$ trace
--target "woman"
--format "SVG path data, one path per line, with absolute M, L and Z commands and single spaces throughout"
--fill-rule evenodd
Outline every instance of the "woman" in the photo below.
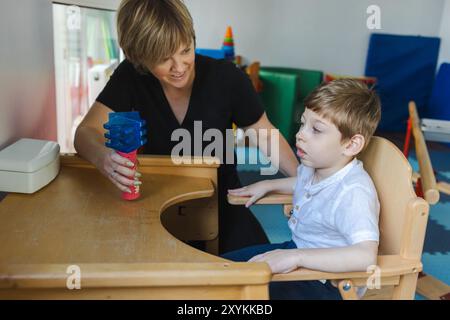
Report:
M 123 0 L 119 8 L 117 24 L 120 45 L 127 57 L 118 67 L 77 130 L 75 138 L 75 147 L 78 153 L 92 163 L 121 190 L 127 192 L 131 185 L 140 183 L 138 179 L 140 174 L 132 170 L 127 164 L 127 160 L 104 146 L 103 129 L 102 125 L 108 121 L 109 112 L 138 111 L 147 122 L 148 141 L 144 148 L 144 153 L 151 154 L 169 155 L 177 142 L 170 139 L 173 131 L 181 128 L 186 129 L 194 136 L 194 121 L 202 121 L 203 131 L 210 128 L 219 129 L 225 137 L 225 130 L 232 127 L 233 122 L 243 129 L 274 129 L 266 117 L 263 107 L 247 76 L 231 63 L 195 55 L 195 36 L 192 19 L 185 5 L 179 0 Z M 218 170 L 219 196 L 219 251 L 223 253 L 246 246 L 268 242 L 266 235 L 256 219 L 247 208 L 229 205 L 226 200 L 227 190 L 240 186 L 235 164 L 222 164 Z M 298 162 L 287 142 L 281 137 L 280 146 L 280 166 L 283 173 L 290 176 L 295 176 Z M 135 180 L 127 178 L 135 176 Z

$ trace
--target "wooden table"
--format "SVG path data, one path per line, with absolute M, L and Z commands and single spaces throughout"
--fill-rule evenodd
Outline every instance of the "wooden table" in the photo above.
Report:
M 121 200 L 119 191 L 90 164 L 75 156 L 61 156 L 61 171 L 54 181 L 33 195 L 10 193 L 0 203 L 0 299 L 222 299 L 268 299 L 267 285 L 272 277 L 268 265 L 261 263 L 232 263 L 216 256 L 218 239 L 217 194 L 217 165 L 196 164 L 175 166 L 169 157 L 144 156 L 139 158 L 139 170 L 143 174 L 140 200 L 129 202 Z M 208 253 L 200 251 L 186 244 L 181 240 L 206 240 Z

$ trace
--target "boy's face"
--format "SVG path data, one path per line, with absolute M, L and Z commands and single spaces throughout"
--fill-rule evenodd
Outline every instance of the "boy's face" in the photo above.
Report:
M 345 145 L 341 143 L 341 133 L 334 124 L 309 109 L 306 109 L 302 116 L 300 128 L 296 136 L 296 140 L 297 154 L 301 159 L 303 165 L 317 169 L 330 169 L 340 165 L 348 159 L 345 154 Z

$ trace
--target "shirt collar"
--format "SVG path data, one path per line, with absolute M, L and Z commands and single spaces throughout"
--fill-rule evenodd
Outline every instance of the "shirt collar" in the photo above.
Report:
M 352 161 L 351 161 L 344 167 L 329 177 L 323 180 L 316 184 L 312 185 L 312 181 L 314 176 L 314 174 L 311 175 L 311 178 L 305 188 L 311 195 L 313 195 L 332 184 L 342 180 L 359 162 L 355 157 Z

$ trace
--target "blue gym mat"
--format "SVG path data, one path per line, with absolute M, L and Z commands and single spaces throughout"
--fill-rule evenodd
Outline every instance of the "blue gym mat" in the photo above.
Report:
M 366 63 L 365 76 L 377 77 L 377 90 L 382 102 L 382 118 L 379 127 L 379 131 L 404 132 L 408 115 L 408 104 L 412 99 L 416 102 L 419 114 L 421 114 L 429 101 L 435 77 L 440 43 L 440 39 L 433 37 L 410 36 L 381 34 L 371 34 Z
M 434 84 L 429 104 L 426 109 L 425 116 L 429 118 L 441 120 L 450 120 L 450 63 L 443 63 L 440 67 L 439 71 Z

